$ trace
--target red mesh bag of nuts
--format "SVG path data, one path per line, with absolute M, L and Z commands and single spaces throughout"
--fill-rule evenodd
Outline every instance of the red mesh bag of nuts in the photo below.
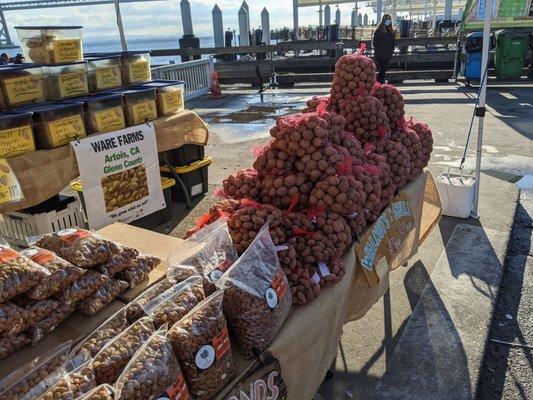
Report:
M 317 266 L 317 270 L 320 277 L 321 286 L 326 287 L 340 282 L 343 278 L 345 274 L 345 267 L 343 262 L 341 258 L 335 256 L 330 259 L 329 263 L 319 262 Z
M 342 255 L 347 247 L 352 241 L 352 235 L 350 227 L 344 217 L 337 213 L 331 212 L 323 212 L 315 217 L 314 220 L 317 229 L 323 233 L 326 237 L 335 247 L 337 255 Z
M 341 175 L 339 176 L 328 176 L 317 183 L 314 187 L 310 194 L 309 201 L 310 206 L 317 209 L 327 210 L 344 215 L 350 215 L 358 209 L 365 202 L 366 198 L 362 183 L 358 181 L 351 175 Z
M 392 180 L 397 190 L 401 190 L 407 182 L 411 173 L 411 161 L 406 147 L 400 141 L 386 140 L 382 140 L 376 143 L 375 153 L 383 155 L 385 157 L 390 168 Z
M 362 163 L 364 159 L 364 153 L 361 142 L 354 136 L 350 132 L 344 131 L 338 137 L 334 137 L 335 140 L 331 141 L 336 145 L 344 147 L 348 152 L 356 163 Z
M 372 95 L 378 99 L 384 106 L 390 123 L 391 130 L 395 128 L 397 124 L 397 122 L 403 120 L 405 114 L 403 97 L 400 92 L 395 86 L 388 84 L 380 84 L 376 82 L 372 90 Z
M 376 220 L 380 213 L 382 208 L 381 189 L 381 182 L 379 178 L 379 171 L 374 171 L 367 165 L 355 165 L 353 168 L 354 177 L 363 184 L 363 189 L 366 194 L 366 199 L 362 207 L 365 216 L 365 220 L 369 223 L 372 223 Z
M 374 153 L 375 149 L 375 145 L 368 143 L 364 145 L 367 151 L 365 155 L 365 164 L 363 164 L 364 168 L 373 174 L 378 176 L 381 184 L 381 207 L 382 209 L 388 206 L 395 196 L 396 186 L 393 181 L 389 165 L 385 156 L 380 154 Z
M 271 204 L 279 208 L 285 209 L 289 208 L 293 209 L 297 206 L 307 206 L 309 194 L 312 188 L 312 184 L 304 173 L 284 173 L 277 176 L 265 176 L 263 180 L 263 187 L 261 197 L 262 204 Z
M 185 238 L 188 238 L 199 230 L 222 217 L 226 217 L 230 215 L 240 207 L 240 200 L 226 198 L 220 200 L 211 207 L 208 212 L 199 217 L 195 222 L 195 226 L 186 232 Z
M 253 164 L 253 168 L 258 171 L 259 174 L 263 176 L 272 175 L 276 176 L 286 171 L 290 171 L 294 169 L 294 164 L 296 161 L 296 156 L 290 156 L 287 152 L 280 150 L 274 146 L 272 141 L 261 150 Z
M 346 120 L 346 130 L 352 133 L 361 141 L 377 141 L 385 138 L 390 134 L 389 120 L 387 116 L 386 110 L 382 103 L 376 98 L 368 94 L 362 93 L 360 95 L 341 100 L 339 104 L 339 112 Z
M 303 109 L 302 112 L 307 113 L 315 112 L 320 104 L 326 104 L 326 106 L 329 102 L 330 98 L 329 96 L 313 96 L 313 97 L 307 100 L 306 103 L 306 108 Z
M 290 155 L 301 157 L 306 154 L 310 154 L 318 149 L 322 148 L 329 140 L 328 131 L 328 123 L 316 113 L 311 113 L 305 114 L 301 113 L 280 117 L 276 120 L 276 125 L 269 131 L 274 140 L 272 143 L 276 148 Z
M 414 130 L 417 134 L 421 144 L 422 148 L 422 152 L 421 163 L 424 167 L 428 165 L 431 154 L 433 147 L 433 140 L 431 131 L 426 123 L 419 122 L 415 121 L 411 118 L 410 120 L 405 123 L 407 127 Z
M 339 169 L 345 162 L 343 155 L 332 144 L 327 144 L 322 148 L 317 150 L 310 154 L 307 154 L 297 160 L 295 166 L 297 170 L 306 174 L 311 181 L 316 182 L 320 180 L 324 176 L 337 174 Z
M 279 264 L 276 248 L 270 236 L 267 223 L 258 233 L 256 237 L 249 247 L 226 273 L 220 279 L 217 286 L 225 290 L 224 299 L 224 308 L 229 327 L 241 351 L 245 357 L 259 356 L 269 346 L 284 322 L 290 311 L 292 303 L 287 279 Z
M 330 93 L 330 104 L 335 110 L 341 100 L 357 95 L 361 88 L 370 92 L 375 83 L 376 67 L 373 60 L 363 55 L 354 53 L 340 57 L 335 66 L 335 70 Z
M 299 263 L 296 267 L 291 269 L 289 274 L 287 276 L 291 291 L 293 304 L 304 305 L 312 302 L 320 295 L 321 289 L 321 280 L 313 265 Z
M 258 199 L 261 192 L 261 180 L 258 176 L 258 172 L 253 169 L 244 169 L 228 176 L 223 182 L 224 193 L 228 196 L 237 199 L 247 198 Z
M 408 178 L 408 182 L 412 180 L 421 173 L 424 167 L 423 159 L 424 157 L 422 145 L 415 131 L 407 127 L 403 126 L 393 131 L 391 136 L 391 140 L 397 141 L 404 145 L 410 158 L 410 173 Z

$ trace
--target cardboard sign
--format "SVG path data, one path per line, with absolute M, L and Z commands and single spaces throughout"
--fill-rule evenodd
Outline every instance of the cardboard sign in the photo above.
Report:
M 153 124 L 143 124 L 104 134 L 94 135 L 78 141 L 71 142 L 75 152 L 83 188 L 83 193 L 90 229 L 98 229 L 115 221 L 130 222 L 166 207 L 161 184 L 155 134 Z
M 391 262 L 402 245 L 404 240 L 407 236 L 415 227 L 415 220 L 409 199 L 405 192 L 401 192 L 383 212 L 374 224 L 370 228 L 360 239 L 355 248 L 358 261 L 362 268 L 368 281 L 371 286 L 375 284 L 385 276 L 389 269 Z
M 279 361 L 270 354 L 265 352 L 261 355 L 261 359 L 253 363 L 231 388 L 226 388 L 223 393 L 216 397 L 217 400 L 287 400 L 287 389 L 282 377 Z

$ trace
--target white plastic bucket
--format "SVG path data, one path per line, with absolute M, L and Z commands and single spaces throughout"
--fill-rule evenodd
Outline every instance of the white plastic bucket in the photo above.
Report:
M 471 175 L 463 175 L 463 173 L 457 174 L 450 173 L 450 168 L 448 171 L 439 175 L 436 181 L 436 185 L 440 196 L 442 207 L 442 214 L 449 216 L 461 218 L 469 218 L 473 205 L 475 186 L 475 177 Z

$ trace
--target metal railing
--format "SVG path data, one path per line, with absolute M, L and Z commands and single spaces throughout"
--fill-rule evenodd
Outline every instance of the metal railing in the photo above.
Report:
M 214 69 L 213 58 L 203 59 L 162 66 L 154 67 L 151 69 L 153 79 L 178 80 L 184 81 L 185 88 L 185 92 L 184 96 L 186 100 L 201 96 L 209 92 L 211 87 L 211 73 Z

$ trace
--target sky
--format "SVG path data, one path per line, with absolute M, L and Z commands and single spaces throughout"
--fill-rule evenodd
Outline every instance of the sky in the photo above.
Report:
M 114 5 L 103 5 L 42 9 L 4 12 L 13 41 L 17 41 L 14 26 L 21 25 L 80 25 L 84 27 L 83 34 L 85 39 L 93 41 L 102 40 L 112 40 L 118 38 L 118 31 L 116 25 Z M 122 4 L 121 9 L 125 32 L 127 39 L 142 38 L 153 38 L 182 37 L 182 30 L 179 0 L 164 0 L 150 2 Z M 209 37 L 213 35 L 211 10 L 216 3 L 222 9 L 224 28 L 238 29 L 237 14 L 243 0 L 190 0 L 194 32 L 197 37 Z M 292 27 L 292 2 L 288 0 L 247 0 L 250 10 L 251 28 L 260 26 L 260 14 L 265 5 L 269 11 L 271 29 L 286 27 Z M 318 25 L 318 7 L 304 7 L 299 10 L 299 26 L 312 25 Z M 343 4 L 339 6 L 341 13 L 341 25 L 349 25 L 353 4 Z M 370 21 L 374 18 L 374 14 L 361 3 L 359 7 L 362 13 L 368 12 Z M 333 22 L 336 6 L 332 6 L 331 17 Z

